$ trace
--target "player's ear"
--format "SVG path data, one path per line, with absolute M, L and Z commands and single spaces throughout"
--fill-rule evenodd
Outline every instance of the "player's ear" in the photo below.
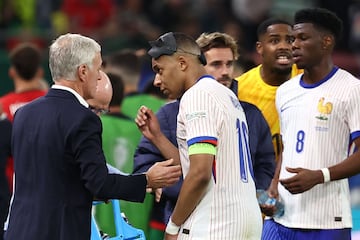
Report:
M 256 44 L 256 50 L 259 55 L 262 55 L 263 50 L 262 43 L 259 41 L 257 41 Z
M 11 65 L 8 71 L 8 74 L 11 79 L 12 79 L 16 77 L 17 73 L 14 67 L 12 66 Z
M 178 62 L 180 69 L 181 70 L 183 71 L 187 68 L 188 64 L 188 59 L 185 57 L 181 55 L 179 56 L 178 57 Z
M 334 45 L 334 41 L 335 43 L 334 37 L 331 35 L 326 35 L 323 37 L 322 46 L 323 50 L 333 49 L 332 48 Z

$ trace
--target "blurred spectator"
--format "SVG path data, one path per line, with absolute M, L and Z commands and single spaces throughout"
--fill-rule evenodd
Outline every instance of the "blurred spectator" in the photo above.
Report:
M 89 35 L 96 33 L 107 23 L 114 13 L 115 6 L 112 0 L 63 0 L 62 9 L 67 16 L 69 21 L 69 30 L 67 31 L 81 33 Z
M 43 79 L 43 69 L 41 65 L 42 59 L 41 52 L 34 44 L 25 43 L 17 46 L 14 50 L 10 52 L 10 62 L 9 75 L 14 84 L 14 91 L 0 97 L 0 104 L 2 104 L 3 110 L 9 120 L 12 122 L 16 110 L 31 101 L 41 96 L 45 95 L 46 91 L 42 89 L 41 82 Z M 7 165 L 7 175 L 10 186 L 12 190 L 13 164 L 12 159 L 9 159 Z
M 285 19 L 291 22 L 295 13 L 295 12 L 301 9 L 310 7 L 314 7 L 318 5 L 317 2 L 319 1 L 309 0 L 299 0 L 295 1 L 281 0 L 272 0 L 273 3 L 270 10 L 270 15 L 274 17 Z
M 105 57 L 105 72 L 118 74 L 124 81 L 125 85 L 124 89 L 125 97 L 122 103 L 121 109 L 123 113 L 133 119 L 136 117 L 138 109 L 145 103 L 155 112 L 165 103 L 165 100 L 153 96 L 148 94 L 141 93 L 138 89 L 141 74 L 142 62 L 141 58 L 137 54 L 134 50 L 124 49 Z
M 244 47 L 249 50 L 255 49 L 253 43 L 257 41 L 256 31 L 257 25 L 261 22 L 268 17 L 269 11 L 272 5 L 272 0 L 230 0 L 230 9 L 236 18 L 239 22 L 243 30 L 246 35 L 243 40 Z

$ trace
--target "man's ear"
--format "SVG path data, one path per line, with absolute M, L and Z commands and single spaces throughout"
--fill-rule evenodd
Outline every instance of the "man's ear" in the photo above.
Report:
M 333 36 L 328 34 L 324 36 L 323 39 L 322 43 L 323 47 L 322 45 L 323 50 L 330 50 L 328 49 L 332 50 L 332 48 L 333 48 L 335 44 L 335 40 Z
M 16 77 L 17 73 L 14 67 L 12 66 L 11 65 L 8 71 L 8 74 L 11 79 L 14 79 Z
M 179 56 L 178 57 L 178 63 L 181 71 L 182 71 L 186 70 L 188 66 L 188 62 L 189 60 L 185 57 L 181 55 Z
M 258 54 L 262 56 L 263 49 L 262 44 L 260 41 L 257 41 L 256 44 L 256 50 Z
M 83 64 L 79 66 L 77 71 L 78 73 L 79 78 L 81 81 L 85 81 L 88 69 L 87 65 Z
M 43 78 L 44 76 L 44 72 L 43 68 L 39 67 L 37 71 L 36 76 L 39 78 Z

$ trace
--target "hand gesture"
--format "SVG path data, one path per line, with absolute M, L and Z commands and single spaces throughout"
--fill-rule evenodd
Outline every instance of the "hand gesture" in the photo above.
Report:
M 285 179 L 280 179 L 280 182 L 290 193 L 295 194 L 302 193 L 310 189 L 316 185 L 323 182 L 323 176 L 321 170 L 312 170 L 301 168 L 294 168 L 286 167 L 286 170 L 291 173 L 295 173 L 295 175 L 289 178 Z
M 157 118 L 153 111 L 145 106 L 141 106 L 138 111 L 137 117 L 135 118 L 135 122 L 137 125 L 139 129 L 145 137 L 151 141 L 161 134 L 160 126 Z
M 147 188 L 146 191 L 148 193 L 153 193 L 155 196 L 155 200 L 156 202 L 160 202 L 162 194 L 162 188 L 153 189 L 151 188 Z
M 174 161 L 173 159 L 171 159 L 164 161 L 155 163 L 147 172 L 146 174 L 147 178 L 147 187 L 155 189 L 164 187 L 172 185 L 178 181 L 182 173 L 181 172 L 181 166 L 179 165 L 173 165 Z

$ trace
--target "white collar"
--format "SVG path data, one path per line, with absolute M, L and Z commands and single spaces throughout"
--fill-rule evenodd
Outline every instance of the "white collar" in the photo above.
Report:
M 55 84 L 50 87 L 54 89 L 59 89 L 68 91 L 72 93 L 78 100 L 80 103 L 81 104 L 87 108 L 89 107 L 89 105 L 80 94 L 75 91 L 74 89 L 61 85 L 60 85 Z

